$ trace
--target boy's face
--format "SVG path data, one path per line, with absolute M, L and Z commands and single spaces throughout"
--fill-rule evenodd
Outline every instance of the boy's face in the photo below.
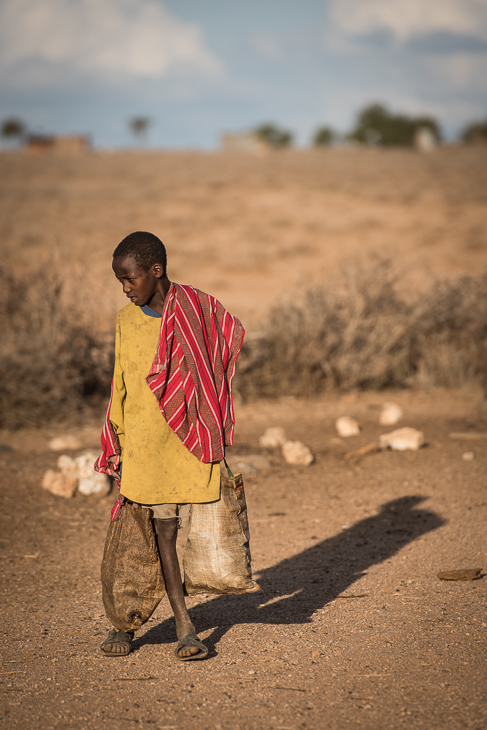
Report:
M 122 283 L 124 292 L 129 299 L 138 306 L 143 306 L 150 303 L 155 293 L 159 290 L 160 282 L 164 275 L 163 267 L 159 264 L 155 264 L 147 271 L 140 267 L 132 256 L 125 257 L 114 257 L 112 264 L 112 268 L 118 280 Z

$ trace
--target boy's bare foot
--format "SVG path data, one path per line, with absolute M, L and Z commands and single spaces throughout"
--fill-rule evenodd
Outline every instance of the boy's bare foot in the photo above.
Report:
M 186 607 L 180 569 L 176 549 L 177 527 L 178 518 L 162 519 L 155 518 L 154 525 L 168 598 L 173 611 L 176 623 L 176 631 L 179 641 L 175 656 L 184 660 L 206 656 L 208 652 L 206 648 L 197 638 L 194 626 L 191 621 Z
M 134 634 L 133 632 L 118 632 L 114 629 L 109 632 L 107 639 L 101 644 L 100 649 L 104 654 L 114 656 L 125 656 L 129 654 L 132 648 L 131 645 Z
M 192 636 L 196 636 L 195 628 L 190 619 L 185 606 L 184 605 L 184 610 L 175 611 L 176 629 L 177 636 L 179 640 L 177 652 L 177 656 L 180 658 L 185 658 L 199 653 L 201 651 L 195 646 L 191 646 L 187 644 L 182 644 L 182 640 L 189 635 Z
M 198 638 L 196 634 L 193 632 L 188 634 L 179 640 L 175 653 L 177 657 L 183 661 L 202 659 L 206 657 L 208 653 L 208 649 Z

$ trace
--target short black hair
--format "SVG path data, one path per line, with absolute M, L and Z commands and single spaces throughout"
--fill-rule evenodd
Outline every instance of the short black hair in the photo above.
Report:
M 129 256 L 133 257 L 137 264 L 147 272 L 154 264 L 158 263 L 163 266 L 164 274 L 166 276 L 167 262 L 167 256 L 165 247 L 161 240 L 153 234 L 148 232 L 138 231 L 127 235 L 118 245 L 113 253 L 113 258 L 118 257 L 125 257 Z

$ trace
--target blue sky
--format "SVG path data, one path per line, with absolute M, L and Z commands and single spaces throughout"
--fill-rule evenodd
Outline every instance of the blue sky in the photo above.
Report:
M 369 102 L 382 101 L 394 111 L 437 116 L 447 137 L 453 137 L 467 121 L 487 117 L 487 0 L 344 0 L 105 0 L 0 0 L 0 120 L 13 115 L 21 116 L 32 131 L 65 133 L 90 132 L 97 146 L 120 146 L 133 144 L 127 122 L 134 115 L 150 116 L 149 146 L 213 148 L 218 145 L 220 132 L 249 128 L 268 120 L 294 131 L 298 144 L 307 144 L 317 125 L 329 124 L 341 131 L 350 129 L 357 111 Z

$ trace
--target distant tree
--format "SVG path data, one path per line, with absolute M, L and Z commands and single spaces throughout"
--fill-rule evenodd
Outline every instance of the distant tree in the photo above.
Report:
M 266 142 L 271 146 L 275 148 L 284 148 L 290 146 L 293 141 L 293 134 L 289 131 L 283 129 L 272 123 L 266 123 L 261 125 L 254 130 L 255 134 L 261 139 Z
M 0 131 L 2 137 L 8 140 L 16 140 L 21 141 L 24 137 L 26 133 L 26 128 L 24 122 L 18 118 L 13 117 L 4 119 L 1 124 Z
M 145 142 L 147 136 L 147 132 L 149 127 L 151 123 L 151 119 L 148 117 L 134 117 L 129 120 L 129 129 L 140 142 Z
M 414 117 L 398 114 L 391 114 L 382 104 L 372 104 L 363 109 L 358 115 L 355 127 L 350 134 L 348 138 L 362 143 L 386 146 L 413 146 L 416 133 L 420 128 L 428 128 L 437 141 L 441 139 L 441 131 L 438 123 L 434 118 L 427 116 Z
M 487 143 L 487 118 L 485 121 L 473 122 L 468 124 L 463 130 L 461 134 L 461 139 L 465 142 L 469 143 L 473 143 L 480 142 Z
M 322 126 L 317 129 L 313 137 L 312 143 L 313 142 L 314 147 L 327 146 L 333 143 L 337 136 L 333 129 L 328 126 Z

